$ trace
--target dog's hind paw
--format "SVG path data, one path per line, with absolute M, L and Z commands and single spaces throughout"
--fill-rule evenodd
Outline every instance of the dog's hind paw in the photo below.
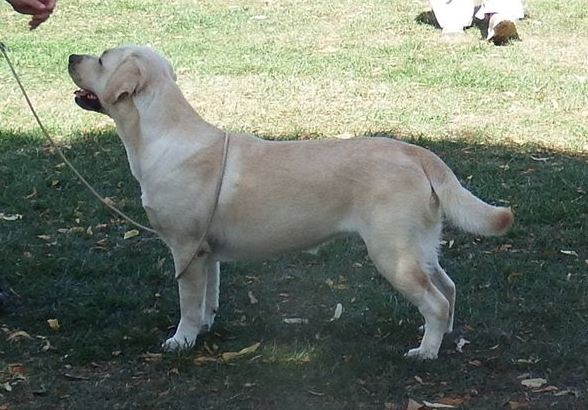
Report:
M 420 360 L 430 360 L 437 359 L 438 356 L 437 353 L 430 351 L 423 351 L 419 348 L 413 348 L 415 349 L 410 349 L 405 355 L 405 357 Z
M 191 348 L 195 345 L 196 338 L 191 339 L 191 340 L 185 337 L 179 338 L 174 335 L 174 336 L 166 340 L 162 345 L 162 350 L 167 351 L 178 351 L 187 350 Z

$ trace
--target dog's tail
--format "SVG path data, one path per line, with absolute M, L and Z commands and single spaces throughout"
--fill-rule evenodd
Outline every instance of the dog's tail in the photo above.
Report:
M 479 199 L 462 186 L 453 172 L 439 157 L 429 151 L 425 150 L 421 155 L 421 164 L 434 192 L 439 199 L 441 209 L 448 220 L 458 227 L 468 232 L 488 236 L 503 235 L 513 223 L 514 218 L 510 208 L 492 206 Z

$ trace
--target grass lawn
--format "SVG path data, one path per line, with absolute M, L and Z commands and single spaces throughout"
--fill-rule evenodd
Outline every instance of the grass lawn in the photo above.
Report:
M 221 267 L 221 308 L 214 326 L 189 353 L 161 353 L 160 344 L 174 329 L 179 309 L 170 253 L 156 237 L 146 233 L 124 240 L 129 227 L 93 200 L 42 139 L 3 60 L 0 64 L 0 284 L 10 295 L 8 303 L 0 309 L 0 410 L 67 409 L 406 409 L 410 400 L 449 404 L 463 409 L 588 409 L 588 94 L 588 9 L 582 0 L 527 0 L 528 19 L 517 24 L 522 41 L 498 48 L 482 40 L 479 28 L 468 29 L 462 38 L 445 39 L 436 27 L 422 22 L 428 0 L 369 0 L 117 1 L 61 1 L 50 20 L 33 33 L 27 31 L 26 19 L 0 3 L 1 36 L 47 127 L 60 141 L 69 157 L 102 193 L 139 221 L 146 221 L 122 145 L 106 117 L 82 111 L 73 104 L 73 84 L 65 71 L 69 53 L 95 53 L 122 43 L 151 44 L 173 60 L 181 88 L 203 118 L 228 130 L 250 132 L 271 139 L 324 138 L 379 135 L 411 141 L 437 152 L 471 190 L 481 197 L 513 208 L 517 223 L 504 238 L 479 238 L 446 228 L 441 263 L 458 284 L 457 332 L 446 340 L 437 361 L 420 363 L 402 358 L 404 352 L 418 344 L 421 318 L 376 272 L 359 239 L 351 238 L 325 245 L 318 254 L 287 255 L 276 260 L 227 263 Z M 221 353 L 238 351 L 260 342 L 255 352 L 224 362 Z M 339 320 L 331 321 L 337 302 L 345 308 Z M 539 387 L 524 386 L 528 379 L 546 379 Z M 308 323 L 286 324 L 284 318 L 306 318 Z M 47 319 L 58 319 L 59 329 L 49 327 Z M 459 340 L 470 342 L 458 350 Z

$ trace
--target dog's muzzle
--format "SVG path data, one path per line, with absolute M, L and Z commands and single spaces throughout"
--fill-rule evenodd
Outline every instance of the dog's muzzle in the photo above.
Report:
M 82 108 L 88 110 L 103 113 L 103 108 L 97 96 L 92 91 L 85 89 L 79 89 L 74 92 L 76 104 Z M 73 78 L 76 74 L 75 67 L 83 60 L 83 56 L 74 54 L 69 56 L 68 69 L 69 74 Z

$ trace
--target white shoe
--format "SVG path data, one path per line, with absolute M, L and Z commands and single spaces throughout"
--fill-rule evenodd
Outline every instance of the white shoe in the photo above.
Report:
M 487 40 L 492 41 L 496 44 L 502 44 L 507 42 L 518 37 L 517 29 L 515 24 L 513 20 L 503 14 L 499 13 L 496 13 L 491 16 L 489 20 Z

